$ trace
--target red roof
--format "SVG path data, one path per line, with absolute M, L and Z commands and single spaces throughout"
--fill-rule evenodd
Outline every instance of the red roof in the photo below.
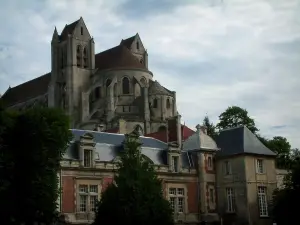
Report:
M 167 132 L 165 131 L 160 131 L 156 132 L 144 135 L 147 137 L 151 137 L 159 140 L 165 142 L 167 142 Z M 193 134 L 195 133 L 195 132 L 186 126 L 185 125 L 181 125 L 182 131 L 182 138 L 183 142 L 185 140 Z M 172 133 L 176 133 L 176 131 L 172 130 L 170 131 L 171 135 Z

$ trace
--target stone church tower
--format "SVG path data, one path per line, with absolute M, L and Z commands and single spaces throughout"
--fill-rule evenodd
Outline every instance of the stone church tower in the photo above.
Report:
M 51 72 L 13 88 L 9 88 L 4 95 L 3 99 L 9 107 L 20 109 L 31 107 L 37 104 L 63 108 L 67 114 L 71 116 L 72 128 L 91 130 L 96 129 L 106 131 L 113 130 L 119 133 L 127 133 L 137 129 L 142 135 L 166 129 L 167 119 L 171 117 L 177 116 L 176 99 L 176 93 L 165 88 L 153 79 L 153 74 L 148 67 L 148 54 L 138 34 L 123 40 L 117 46 L 102 52 L 95 54 L 95 43 L 82 18 L 78 20 L 65 26 L 60 35 L 55 27 L 51 43 Z

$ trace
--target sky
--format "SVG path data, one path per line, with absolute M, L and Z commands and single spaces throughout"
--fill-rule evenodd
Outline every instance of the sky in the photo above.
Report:
M 285 136 L 293 147 L 300 147 L 300 7 L 300 0 L 157 0 L 41 0 L 11 1 L 0 1 L 0 29 L 0 93 L 4 93 L 9 86 L 15 86 L 50 71 L 50 43 L 55 25 L 60 33 L 65 25 L 73 22 L 82 16 L 91 34 L 95 38 L 96 53 L 115 46 L 122 40 L 138 33 L 147 49 L 149 57 L 149 68 L 153 73 L 156 80 L 169 89 L 176 91 L 178 108 L 184 122 L 192 128 L 201 123 L 206 114 L 214 123 L 218 123 L 218 117 L 227 107 L 235 105 L 247 110 L 256 123 L 261 135 L 270 138 L 274 136 Z

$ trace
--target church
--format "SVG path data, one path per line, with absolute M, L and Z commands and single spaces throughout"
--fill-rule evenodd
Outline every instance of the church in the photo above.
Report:
M 168 89 L 155 80 L 148 66 L 148 53 L 138 34 L 126 39 L 122 39 L 116 46 L 100 53 L 95 53 L 95 43 L 83 19 L 78 20 L 65 26 L 60 35 L 55 27 L 51 43 L 51 71 L 30 81 L 8 89 L 1 98 L 8 108 L 22 110 L 37 106 L 62 108 L 71 118 L 71 130 L 74 137 L 61 162 L 60 180 L 61 194 L 58 200 L 59 209 L 69 224 L 90 224 L 93 220 L 96 200 L 101 198 L 101 194 L 113 179 L 119 152 L 123 147 L 124 135 L 130 133 L 139 135 L 142 146 L 141 151 L 145 159 L 152 163 L 163 183 L 163 193 L 170 202 L 174 212 L 174 221 L 179 224 L 197 224 L 204 220 L 208 223 L 268 225 L 272 222 L 269 211 L 273 191 L 278 185 L 278 172 L 275 167 L 275 154 L 261 143 L 247 127 L 238 127 L 220 131 L 219 135 L 215 141 L 207 133 L 205 127 L 197 125 L 195 131 L 182 124 L 176 105 L 176 92 Z

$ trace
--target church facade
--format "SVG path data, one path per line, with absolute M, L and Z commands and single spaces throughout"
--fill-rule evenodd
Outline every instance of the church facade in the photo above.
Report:
M 95 43 L 82 18 L 66 26 L 60 34 L 55 28 L 51 43 L 51 72 L 7 90 L 1 98 L 8 108 L 21 110 L 36 106 L 55 107 L 62 108 L 72 119 L 71 127 L 74 138 L 61 163 L 60 184 L 62 191 L 59 200 L 59 209 L 70 224 L 90 224 L 93 219 L 96 199 L 101 198 L 101 193 L 113 179 L 120 149 L 126 133 L 139 133 L 142 144 L 141 150 L 144 157 L 152 163 L 163 183 L 164 196 L 169 200 L 174 211 L 174 218 L 177 223 L 186 223 L 195 224 L 205 221 L 210 223 L 223 221 L 223 224 L 249 224 L 264 225 L 271 224 L 269 203 L 272 199 L 272 193 L 277 184 L 277 175 L 275 165 L 275 154 L 264 146 L 246 127 L 239 127 L 221 131 L 216 141 L 208 136 L 205 128 L 197 125 L 195 131 L 181 124 L 180 116 L 176 106 L 176 92 L 168 90 L 153 79 L 153 75 L 148 66 L 148 54 L 138 34 L 123 40 L 116 46 L 95 55 Z
M 72 117 L 72 128 L 105 130 L 114 128 L 119 125 L 119 119 L 125 119 L 128 133 L 137 128 L 141 135 L 151 133 L 166 128 L 166 119 L 177 115 L 176 102 L 176 93 L 165 88 L 153 79 L 153 74 L 148 67 L 148 54 L 138 34 L 121 41 L 119 45 L 95 55 L 95 43 L 82 18 L 66 26 L 59 36 L 55 27 L 51 43 L 51 55 L 52 59 L 51 72 L 13 88 L 9 88 L 4 94 L 2 98 L 12 108 L 22 109 L 37 104 L 42 104 L 52 107 L 61 107 Z

